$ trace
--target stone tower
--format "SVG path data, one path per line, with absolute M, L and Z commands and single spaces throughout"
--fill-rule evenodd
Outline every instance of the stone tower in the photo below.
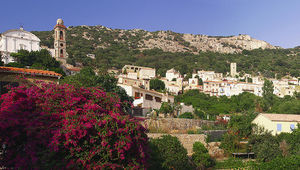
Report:
M 55 56 L 56 60 L 60 61 L 64 64 L 66 64 L 67 55 L 66 50 L 66 26 L 65 28 L 63 20 L 59 18 L 57 21 L 57 23 L 54 28 L 54 42 Z
M 237 75 L 236 68 L 236 63 L 231 63 L 230 66 L 230 73 L 231 77 L 235 77 Z

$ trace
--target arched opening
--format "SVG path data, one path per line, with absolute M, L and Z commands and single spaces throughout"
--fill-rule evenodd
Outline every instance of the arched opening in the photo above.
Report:
M 63 40 L 63 31 L 60 31 L 60 40 Z
M 61 49 L 60 52 L 60 57 L 63 57 L 63 49 Z

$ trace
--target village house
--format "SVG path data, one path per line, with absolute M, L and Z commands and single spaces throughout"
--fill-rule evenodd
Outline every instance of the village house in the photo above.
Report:
M 167 70 L 166 75 L 166 79 L 169 81 L 174 81 L 172 80 L 177 79 L 181 77 L 182 77 L 180 73 L 178 72 L 180 71 L 177 71 L 173 68 L 169 70 Z
M 167 78 L 163 77 L 159 79 L 163 81 L 165 85 L 165 89 L 169 92 L 173 94 L 178 95 L 181 91 L 182 93 L 183 82 L 183 78 L 179 77 L 175 79 L 177 80 L 171 79 L 171 80 L 170 82 Z
M 234 95 L 238 95 L 244 92 L 247 92 L 252 93 L 258 96 L 262 96 L 262 91 L 263 93 L 262 87 L 264 86 L 260 85 L 251 83 L 240 82 L 224 81 L 206 81 L 204 82 L 203 83 L 203 92 L 211 96 L 224 96 L 230 97 Z
M 283 97 L 287 95 L 292 96 L 296 90 L 295 87 L 295 85 L 274 85 L 274 91 L 273 93 L 279 97 Z
M 130 65 L 126 65 L 122 68 L 122 72 L 123 74 L 136 73 L 137 79 L 150 79 L 155 78 L 156 74 L 156 70 L 152 68 L 147 67 L 143 67 Z
M 279 134 L 283 132 L 290 133 L 296 128 L 297 128 L 297 124 L 300 123 L 300 115 L 290 114 L 274 114 L 261 113 L 251 122 L 259 127 L 265 128 L 263 129 L 269 131 L 273 134 L 271 135 L 274 135 Z
M 188 84 L 189 85 L 185 86 L 184 91 L 192 90 L 196 89 L 200 91 L 203 91 L 203 86 L 201 85 L 199 85 L 199 81 L 198 78 L 189 78 L 188 83 Z
M 11 67 L 0 67 L 0 94 L 7 92 L 7 89 L 4 87 L 9 84 L 13 86 L 17 86 L 22 83 L 26 82 L 30 83 L 34 83 L 36 81 L 52 82 L 56 82 L 60 79 L 62 75 L 58 73 L 51 71 L 32 69 L 19 68 Z
M 202 71 L 197 71 L 197 73 L 193 73 L 192 76 L 192 78 L 195 78 L 197 76 L 203 80 L 204 81 L 213 81 L 222 80 L 223 76 L 223 73 L 216 73 L 213 71 L 208 71 L 200 70 Z
M 131 86 L 142 88 L 149 90 L 150 88 L 150 82 L 149 80 L 139 79 L 135 78 L 131 76 L 121 75 L 119 75 L 118 78 L 118 84 L 121 84 Z
M 151 90 L 149 90 L 133 86 L 121 84 L 119 84 L 117 85 L 125 89 L 126 93 L 130 96 L 134 98 L 134 102 L 133 103 L 134 107 L 138 107 L 143 109 L 143 115 L 145 115 L 145 113 L 153 109 L 160 109 L 162 102 L 165 102 L 174 103 L 174 96 L 163 93 L 158 92 Z

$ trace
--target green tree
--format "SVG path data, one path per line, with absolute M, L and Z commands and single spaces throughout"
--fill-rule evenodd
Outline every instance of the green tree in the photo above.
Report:
M 192 168 L 188 160 L 187 152 L 186 150 L 177 138 L 170 135 L 164 135 L 162 137 L 150 140 L 150 147 L 151 151 L 150 156 L 150 165 L 149 169 L 154 169 L 152 170 L 161 169 L 168 169 L 185 170 L 192 169 Z
M 179 118 L 193 119 L 194 117 L 194 115 L 190 112 L 186 112 L 184 113 L 180 115 L 179 114 Z
M 208 151 L 205 147 L 201 142 L 195 142 L 193 145 L 193 152 L 192 159 L 195 164 L 199 167 L 204 168 L 208 168 L 213 166 L 214 164 L 215 166 L 215 161 L 212 159 L 208 153 Z
M 253 129 L 253 125 L 252 122 L 255 118 L 258 115 L 255 113 L 246 113 L 242 114 L 236 115 L 231 116 L 231 118 L 228 124 L 228 129 L 234 133 L 241 138 L 248 138 L 251 134 Z
M 21 64 L 16 62 L 12 62 L 5 65 L 7 67 L 13 67 L 22 68 L 25 66 Z
M 191 73 L 187 73 L 183 80 L 186 81 L 188 81 L 189 78 L 192 78 L 192 74 Z
M 272 107 L 275 101 L 276 97 L 273 93 L 274 89 L 274 87 L 272 81 L 270 81 L 266 79 L 265 78 L 264 84 L 262 89 L 263 91 L 263 110 L 266 111 L 270 110 Z
M 171 103 L 165 102 L 164 101 L 161 105 L 160 110 L 159 108 L 159 112 L 164 114 L 166 118 L 167 113 L 168 114 L 173 114 L 174 110 L 174 108 L 173 108 Z
M 198 79 L 198 85 L 203 85 L 203 81 L 202 78 L 201 78 L 197 75 L 194 77 Z
M 155 89 L 153 90 L 160 91 L 165 90 L 165 85 L 163 81 L 158 79 L 151 79 L 150 82 L 150 89 Z
M 257 161 L 267 162 L 272 160 L 279 156 L 282 157 L 282 151 L 280 150 L 280 146 L 277 138 L 270 133 L 270 132 L 265 131 L 261 133 L 256 133 L 251 136 L 248 144 L 252 147 L 252 151 L 255 153 Z
M 61 68 L 60 67 L 60 63 L 53 58 L 48 50 L 44 49 L 43 49 L 39 51 L 32 51 L 30 52 L 26 50 L 20 50 L 16 53 L 11 53 L 11 56 L 15 58 L 18 64 L 7 64 L 10 66 L 14 66 L 21 67 L 30 66 L 31 68 L 47 70 L 54 71 L 63 75 L 65 74 Z

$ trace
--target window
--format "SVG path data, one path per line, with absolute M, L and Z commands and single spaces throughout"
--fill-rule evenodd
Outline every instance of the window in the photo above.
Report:
M 139 99 L 140 97 L 140 93 L 136 92 L 135 93 L 135 99 Z
M 155 97 L 156 102 L 161 102 L 161 98 L 157 97 Z
M 290 127 L 290 128 L 292 132 L 295 128 L 295 124 L 291 124 Z
M 60 57 L 63 57 L 63 49 L 61 49 L 60 52 Z
M 282 125 L 281 124 L 277 124 L 277 131 L 281 131 L 282 129 Z
M 60 31 L 60 40 L 63 40 L 63 31 Z
M 145 97 L 147 101 L 148 100 L 153 100 L 153 96 L 152 96 L 148 94 L 147 93 Z

